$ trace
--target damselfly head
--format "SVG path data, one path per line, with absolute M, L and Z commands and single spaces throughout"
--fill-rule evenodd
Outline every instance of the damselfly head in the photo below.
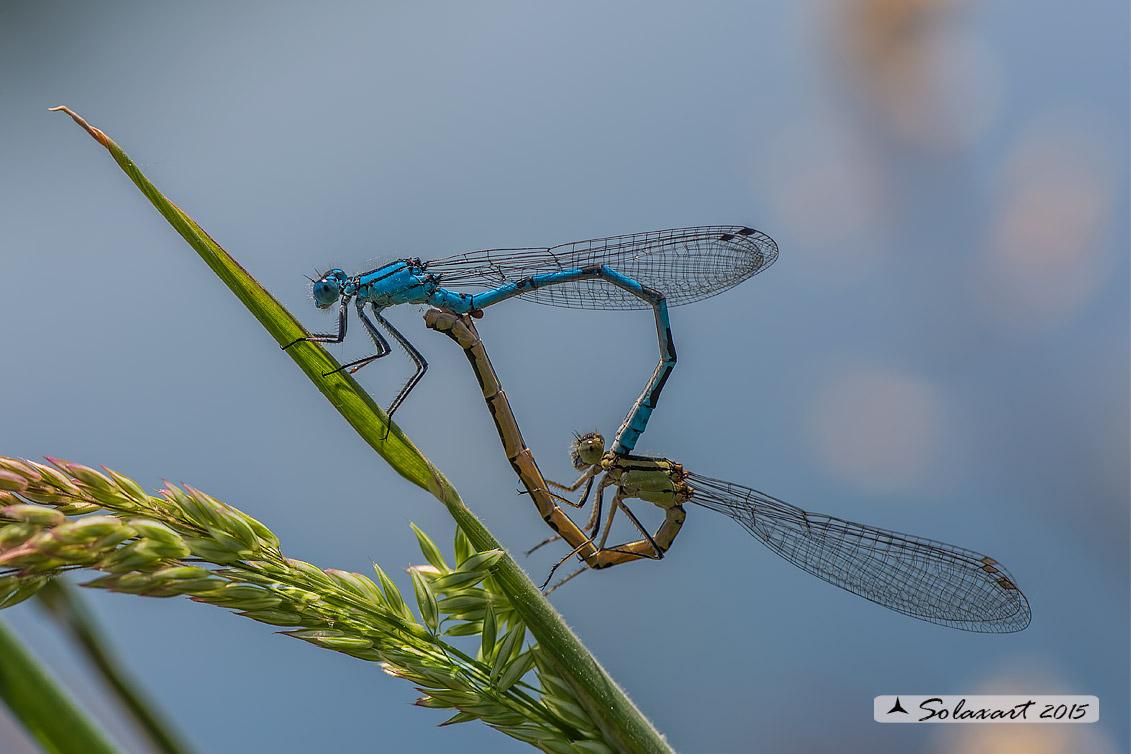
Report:
M 599 463 L 604 453 L 605 447 L 603 435 L 596 432 L 592 432 L 581 435 L 576 435 L 571 447 L 571 458 L 574 468 L 579 471 L 583 471 Z
M 311 290 L 316 306 L 320 309 L 326 309 L 333 305 L 339 299 L 343 287 L 349 278 L 341 269 L 331 269 L 318 279 L 312 282 Z

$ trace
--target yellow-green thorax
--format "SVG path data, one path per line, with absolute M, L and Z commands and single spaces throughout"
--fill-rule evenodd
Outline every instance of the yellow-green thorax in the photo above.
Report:
M 603 435 L 593 432 L 576 437 L 571 450 L 573 465 L 581 471 L 598 465 L 610 481 L 628 498 L 637 498 L 654 504 L 662 508 L 681 505 L 691 498 L 694 489 L 686 482 L 687 474 L 680 464 L 667 459 L 628 455 L 618 455 L 610 451 L 605 453 Z

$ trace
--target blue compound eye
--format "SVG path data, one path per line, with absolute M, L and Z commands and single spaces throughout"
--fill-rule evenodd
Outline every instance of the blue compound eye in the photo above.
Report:
M 315 282 L 312 287 L 312 293 L 316 306 L 322 309 L 329 308 L 338 298 L 340 294 L 340 282 L 335 278 L 324 278 Z

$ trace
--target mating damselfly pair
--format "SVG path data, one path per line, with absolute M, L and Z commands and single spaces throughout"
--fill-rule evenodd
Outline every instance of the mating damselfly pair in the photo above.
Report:
M 640 559 L 662 559 L 686 520 L 684 504 L 691 503 L 729 516 L 778 555 L 822 580 L 898 612 L 933 623 L 974 632 L 1007 633 L 1024 629 L 1030 621 L 1030 606 L 1010 574 L 992 558 L 966 548 L 809 512 L 751 488 L 692 473 L 669 459 L 605 452 L 603 437 L 595 432 L 574 438 L 571 460 L 582 476 L 572 485 L 557 484 L 544 479 L 531 452 L 526 446 L 504 391 L 471 320 L 433 309 L 425 314 L 426 325 L 453 338 L 464 350 L 481 387 L 507 457 L 543 518 L 558 535 L 542 545 L 560 538 L 574 549 L 554 569 L 575 555 L 586 564 L 561 583 L 588 568 L 600 569 Z M 624 502 L 632 498 L 651 503 L 664 510 L 664 520 L 654 534 L 648 532 Z M 640 540 L 607 547 L 613 517 L 620 510 L 641 534 Z M 596 481 L 595 504 L 589 523 L 579 528 L 556 504 L 583 507 Z M 604 489 L 615 490 L 602 536 L 598 539 Z M 548 491 L 551 486 L 570 491 L 585 487 L 578 503 Z
M 313 282 L 314 303 L 324 310 L 339 302 L 338 333 L 315 335 L 296 341 L 343 342 L 351 302 L 378 352 L 339 367 L 354 371 L 391 352 L 378 325 L 405 348 L 417 370 L 389 407 L 390 417 L 427 370 L 427 361 L 381 314 L 384 309 L 403 303 L 439 306 L 425 316 L 429 327 L 446 333 L 464 348 L 482 388 L 508 458 L 544 520 L 574 549 L 558 565 L 576 555 L 588 568 L 599 569 L 638 559 L 661 559 L 682 527 L 687 501 L 727 514 L 783 558 L 828 582 L 906 615 L 970 631 L 1009 632 L 1023 629 L 1031 618 L 1028 603 L 1009 574 L 993 559 L 970 550 L 805 511 L 749 488 L 693 474 L 670 460 L 631 455 L 677 359 L 666 307 L 714 296 L 767 268 L 777 257 L 777 246 L 768 236 L 745 226 L 707 226 L 629 235 L 542 248 L 480 251 L 436 260 L 402 259 L 352 277 L 335 268 Z M 576 438 L 573 463 L 583 476 L 569 487 L 544 480 L 527 446 L 485 351 L 467 315 L 517 295 L 541 303 L 574 308 L 654 309 L 661 361 L 605 453 L 604 438 L 595 433 Z M 649 502 L 665 510 L 665 519 L 655 534 L 648 533 L 624 502 L 630 498 Z M 642 534 L 641 540 L 606 547 L 613 516 L 620 510 Z M 598 475 L 593 513 L 587 526 L 578 527 L 557 504 L 583 507 Z M 603 536 L 596 542 L 605 488 L 616 489 Z M 578 503 L 548 491 L 550 485 L 570 492 L 586 487 Z M 459 284 L 485 290 L 462 294 L 444 286 Z M 376 325 L 365 313 L 367 303 Z

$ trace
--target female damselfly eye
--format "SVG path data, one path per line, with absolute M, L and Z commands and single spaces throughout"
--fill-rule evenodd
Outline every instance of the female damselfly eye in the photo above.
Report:
M 571 454 L 574 467 L 579 470 L 583 470 L 600 462 L 605 450 L 604 443 L 604 437 L 599 433 L 594 432 L 576 437 L 571 450 Z

